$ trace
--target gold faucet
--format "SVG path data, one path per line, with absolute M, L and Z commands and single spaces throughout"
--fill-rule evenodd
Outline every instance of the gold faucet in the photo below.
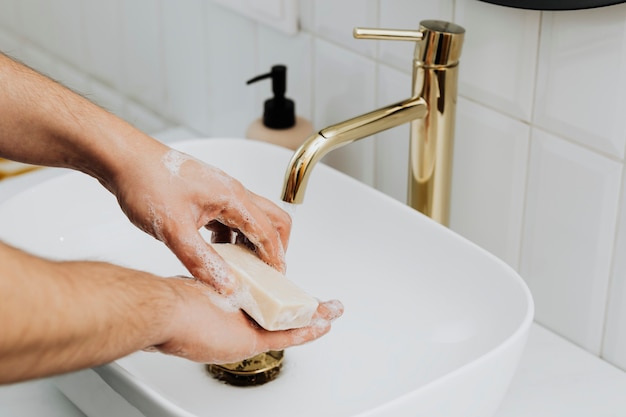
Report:
M 306 140 L 294 154 L 287 169 L 281 198 L 288 203 L 302 203 L 309 177 L 316 163 L 332 150 L 358 140 L 405 123 L 411 123 L 410 134 L 411 138 L 409 167 L 410 175 L 408 195 L 409 204 L 442 224 L 448 224 L 452 152 L 457 91 L 458 63 L 463 41 L 464 29 L 453 23 L 431 20 L 421 21 L 419 30 L 400 30 L 355 28 L 354 33 L 355 38 L 416 41 L 416 46 L 413 67 L 412 94 L 410 98 L 323 129 Z M 282 365 L 283 351 L 270 351 L 237 363 L 222 365 L 207 365 L 208 372 L 215 377 L 232 385 L 258 385 L 276 379 Z
M 302 203 L 309 177 L 316 163 L 332 150 L 399 125 L 410 122 L 410 143 L 408 204 L 444 225 L 448 225 L 452 158 L 457 92 L 458 67 L 465 29 L 453 23 L 434 20 L 421 21 L 419 30 L 354 28 L 354 37 L 360 39 L 405 40 L 416 42 L 413 66 L 412 95 L 408 99 L 325 128 L 308 138 L 293 155 L 286 172 L 281 199 L 289 203 Z

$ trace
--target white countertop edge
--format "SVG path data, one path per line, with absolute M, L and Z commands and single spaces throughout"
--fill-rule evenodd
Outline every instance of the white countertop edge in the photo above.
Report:
M 626 416 L 626 372 L 577 346 L 535 322 L 530 330 L 528 343 L 510 387 L 495 417 L 529 417 L 560 416 L 575 417 Z

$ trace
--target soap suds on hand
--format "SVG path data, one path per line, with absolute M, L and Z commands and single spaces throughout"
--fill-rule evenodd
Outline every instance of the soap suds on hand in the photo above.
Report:
M 231 271 L 226 268 L 222 260 L 208 250 L 206 242 L 201 239 L 192 242 L 188 242 L 189 245 L 193 247 L 197 258 L 201 260 L 203 269 L 206 269 L 213 278 L 216 289 L 227 287 L 234 289 L 235 286 L 232 278 L 230 275 Z
M 340 301 L 336 300 L 331 300 L 324 303 L 325 307 L 329 310 L 331 317 L 335 317 L 334 318 L 338 317 L 342 314 L 343 310 L 343 305 Z
M 180 169 L 184 162 L 192 158 L 188 155 L 170 148 L 170 150 L 164 154 L 161 160 L 162 163 L 172 176 L 178 176 L 180 172 Z
M 157 210 L 151 200 L 146 196 L 146 204 L 148 208 L 149 219 L 152 230 L 148 230 L 147 232 L 151 233 L 154 237 L 163 242 L 164 242 L 163 225 L 163 220 L 161 216 L 157 212 Z

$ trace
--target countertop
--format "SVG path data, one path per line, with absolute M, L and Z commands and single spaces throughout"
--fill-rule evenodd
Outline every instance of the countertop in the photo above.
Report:
M 569 342 L 534 322 L 531 328 L 528 343 L 513 381 L 495 417 L 533 417 L 556 416 L 579 417 L 626 416 L 626 373 Z M 28 417 L 43 416 L 84 417 L 83 413 L 72 404 L 54 385 L 48 378 L 0 387 L 0 417 Z M 0 202 L 30 186 L 66 171 L 46 168 L 16 177 L 0 181 Z M 165 143 L 193 136 L 188 131 L 173 129 L 162 134 L 161 138 Z

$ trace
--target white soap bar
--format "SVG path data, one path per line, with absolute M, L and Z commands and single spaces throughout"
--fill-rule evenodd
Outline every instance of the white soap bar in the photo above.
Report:
M 241 308 L 248 314 L 263 328 L 272 331 L 303 327 L 309 325 L 318 305 L 318 301 L 306 293 L 279 271 L 266 264 L 252 252 L 243 246 L 232 244 L 212 244 L 215 250 L 231 267 L 242 285 L 242 290 L 250 297 L 243 297 Z

